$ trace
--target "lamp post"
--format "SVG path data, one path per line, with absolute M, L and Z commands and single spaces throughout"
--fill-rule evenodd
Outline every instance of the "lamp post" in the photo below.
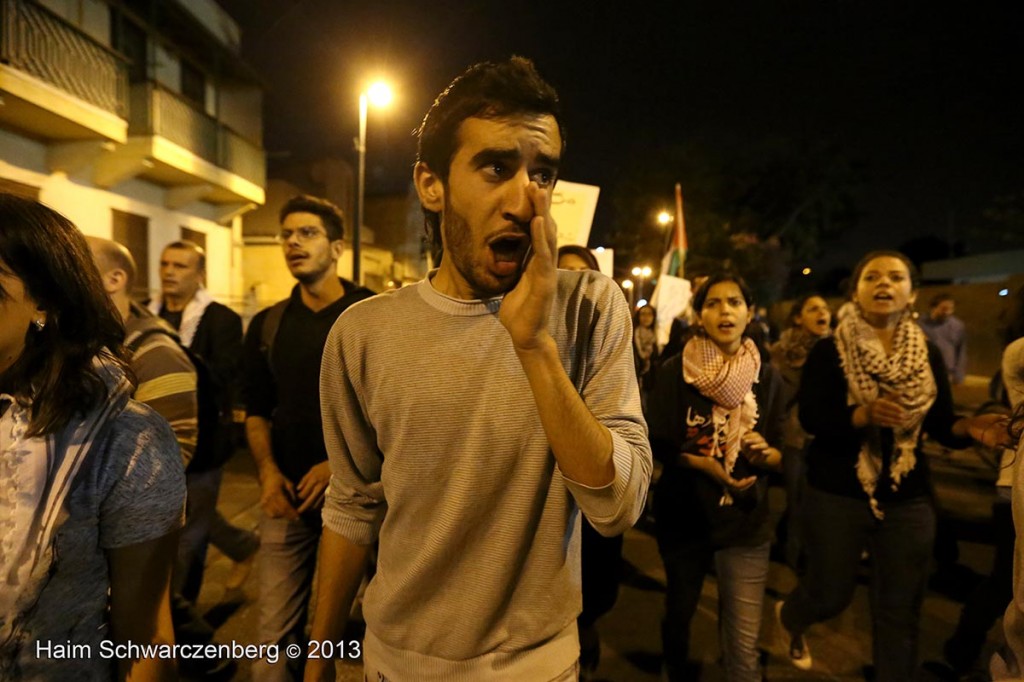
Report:
M 639 299 L 644 298 L 645 283 L 647 278 L 651 275 L 652 271 L 649 266 L 645 266 L 641 267 L 637 266 L 631 270 L 632 275 L 640 279 L 639 287 L 637 295 Z
M 356 218 L 352 232 L 353 281 L 362 285 L 361 270 L 361 227 L 364 219 L 365 201 L 365 169 L 366 137 L 368 110 L 368 103 L 372 102 L 377 107 L 385 106 L 391 101 L 391 90 L 384 82 L 376 81 L 367 90 L 359 94 L 359 135 L 356 143 L 358 155 L 357 199 Z
M 629 279 L 625 279 L 622 283 L 622 288 L 628 292 L 629 307 L 632 310 L 634 303 L 634 299 L 633 282 Z

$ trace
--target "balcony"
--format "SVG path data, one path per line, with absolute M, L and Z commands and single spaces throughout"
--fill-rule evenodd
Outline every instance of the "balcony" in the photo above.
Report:
M 127 65 L 124 58 L 43 7 L 29 0 L 0 0 L 0 124 L 41 140 L 72 140 L 97 139 L 124 142 L 126 138 L 127 97 L 128 89 Z
M 158 184 L 178 189 L 168 201 L 185 203 L 199 199 L 220 204 L 243 202 L 264 203 L 265 157 L 262 150 L 201 110 L 191 102 L 155 83 L 147 82 L 132 85 L 130 95 L 127 156 L 142 156 L 151 161 L 138 174 Z

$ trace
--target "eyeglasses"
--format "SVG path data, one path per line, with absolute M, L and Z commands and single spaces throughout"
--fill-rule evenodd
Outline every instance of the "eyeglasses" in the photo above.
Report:
M 325 232 L 319 228 L 312 226 L 303 226 L 294 230 L 288 229 L 282 229 L 275 237 L 276 241 L 282 244 L 288 242 L 294 234 L 300 242 L 307 242 L 319 236 L 326 236 Z

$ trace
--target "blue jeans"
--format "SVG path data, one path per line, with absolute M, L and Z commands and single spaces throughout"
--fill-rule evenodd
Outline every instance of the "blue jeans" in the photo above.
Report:
M 306 652 L 306 638 L 305 631 L 316 564 L 316 557 L 322 530 L 320 515 L 306 515 L 295 521 L 264 517 L 261 523 L 261 541 L 258 558 L 259 572 L 259 644 L 278 644 L 282 653 L 288 644 L 297 644 Z M 271 665 L 265 661 L 253 662 L 252 679 L 257 682 L 285 682 L 302 679 L 303 659 L 291 660 L 282 655 L 277 664 Z
M 259 541 L 254 533 L 232 526 L 221 516 L 216 507 L 223 472 L 222 467 L 207 471 L 186 474 L 187 493 L 185 525 L 180 536 L 178 551 L 172 582 L 173 591 L 192 603 L 196 602 L 201 588 L 208 545 L 212 542 L 233 561 L 241 561 L 251 555 L 259 546 Z
M 713 562 L 718 576 L 719 594 L 719 634 L 725 669 L 725 677 L 728 682 L 760 682 L 762 678 L 757 643 L 760 631 L 765 587 L 768 573 L 770 543 L 753 546 L 726 547 L 716 550 L 709 545 L 674 545 L 658 542 L 667 575 L 666 612 L 662 627 L 663 650 L 669 679 L 673 682 L 686 679 L 691 670 L 688 659 L 691 623 L 697 608 L 705 575 Z
M 862 551 L 867 548 L 872 556 L 870 598 L 873 628 L 873 655 L 877 682 L 904 682 L 915 678 L 920 613 L 925 591 L 935 532 L 935 512 L 927 497 L 884 505 L 885 518 L 882 522 L 875 519 L 866 500 L 830 494 L 808 485 L 804 501 L 804 537 L 807 556 L 807 572 L 794 592 L 786 598 L 782 611 L 782 622 L 791 633 L 802 633 L 813 624 L 832 618 L 845 610 L 853 598 Z

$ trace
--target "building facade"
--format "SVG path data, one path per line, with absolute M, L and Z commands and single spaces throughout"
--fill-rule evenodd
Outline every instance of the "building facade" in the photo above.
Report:
M 129 247 L 141 268 L 136 293 L 140 298 L 159 289 L 158 262 L 163 244 L 183 238 L 199 242 L 208 252 L 207 287 L 216 298 L 240 310 L 244 296 L 241 215 L 265 202 L 265 156 L 262 146 L 262 90 L 258 79 L 239 58 L 240 34 L 237 24 L 212 0 L 0 0 L 0 190 L 33 197 L 67 216 L 87 234 L 116 239 Z

